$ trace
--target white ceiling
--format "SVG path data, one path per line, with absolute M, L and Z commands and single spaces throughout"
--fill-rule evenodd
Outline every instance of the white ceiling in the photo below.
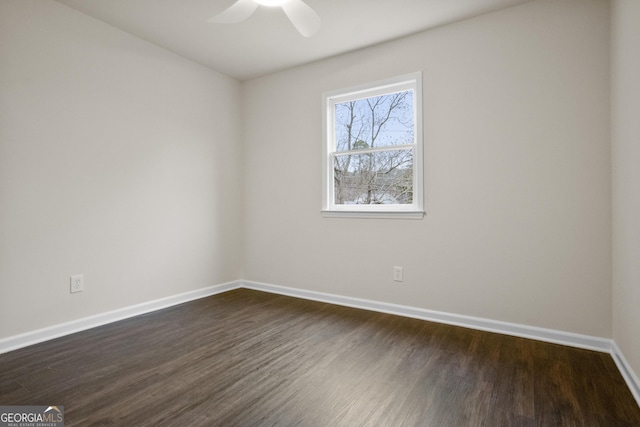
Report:
M 281 9 L 262 6 L 246 21 L 235 24 L 212 24 L 205 21 L 233 4 L 236 0 L 55 0 L 127 32 L 242 81 L 277 71 L 397 38 L 421 31 L 525 2 L 530 0 L 304 0 L 321 16 L 322 26 L 318 33 L 309 38 L 302 37 L 290 23 Z

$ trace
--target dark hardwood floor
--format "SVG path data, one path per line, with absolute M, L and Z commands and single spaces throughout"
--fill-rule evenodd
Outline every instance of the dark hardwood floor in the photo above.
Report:
M 248 290 L 239 289 L 0 355 L 0 405 L 64 405 L 66 426 L 292 426 L 607 426 L 640 426 L 640 410 L 609 355 L 552 344 Z

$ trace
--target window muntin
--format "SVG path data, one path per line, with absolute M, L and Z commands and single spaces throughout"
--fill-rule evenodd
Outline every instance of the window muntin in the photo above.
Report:
M 423 214 L 422 193 L 421 73 L 416 73 L 408 76 L 404 76 L 350 90 L 339 91 L 325 95 L 325 130 L 324 195 L 323 212 L 325 216 L 348 215 L 380 216 L 375 214 L 382 213 L 386 216 L 395 216 L 394 213 L 421 218 Z

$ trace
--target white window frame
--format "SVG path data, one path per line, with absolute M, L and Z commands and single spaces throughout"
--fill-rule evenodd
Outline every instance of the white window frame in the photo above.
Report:
M 422 72 L 413 73 L 375 82 L 335 91 L 328 92 L 323 94 L 323 192 L 322 215 L 326 217 L 385 218 L 393 218 L 420 219 L 424 218 L 423 181 L 423 155 Z M 413 90 L 414 129 L 413 154 L 413 204 L 376 204 L 348 205 L 335 204 L 334 191 L 334 155 L 336 151 L 335 130 L 335 108 L 336 104 L 393 93 L 407 90 Z

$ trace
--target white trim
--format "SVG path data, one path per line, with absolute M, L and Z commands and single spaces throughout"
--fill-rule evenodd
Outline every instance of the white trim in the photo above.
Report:
M 597 351 L 610 353 L 612 348 L 612 340 L 608 339 L 550 329 L 536 327 L 525 325 L 431 310 L 382 302 L 286 287 L 251 281 L 243 281 L 241 286 L 245 288 L 291 296 L 306 299 L 391 314 L 480 330 L 525 338 Z
M 614 340 L 561 331 L 450 313 L 326 293 L 317 292 L 252 281 L 238 280 L 123 308 L 61 324 L 56 325 L 18 335 L 0 339 L 0 354 L 67 335 L 173 306 L 235 289 L 243 288 L 351 307 L 475 329 L 602 352 L 610 354 L 638 404 L 640 407 L 640 381 Z
M 503 334 L 601 352 L 610 354 L 632 394 L 640 407 L 640 380 L 633 370 L 614 340 L 562 331 L 475 317 L 442 312 L 363 299 L 305 290 L 251 281 L 242 281 L 242 287 L 244 288 L 285 295 L 300 298 L 402 316 Z
M 371 83 L 362 84 L 354 87 L 322 93 L 322 117 L 323 121 L 322 134 L 323 145 L 322 168 L 323 191 L 322 196 L 322 217 L 375 218 L 423 219 L 424 214 L 417 214 L 424 211 L 424 171 L 423 98 L 423 79 L 422 70 L 413 73 L 402 75 Z M 401 149 L 409 149 L 410 146 L 413 151 L 413 199 L 410 205 L 399 204 L 379 205 L 336 205 L 334 191 L 333 158 L 340 155 L 390 151 Z M 372 149 L 335 152 L 335 104 L 361 98 L 366 98 L 410 89 L 414 94 L 414 140 L 413 144 L 393 146 L 388 146 Z M 376 214 L 381 211 L 383 215 L 368 215 L 368 213 Z
M 0 340 L 0 354 L 28 346 L 107 324 L 177 305 L 242 287 L 240 280 L 223 284 L 208 287 L 131 306 L 83 318 L 68 322 L 5 338 Z
M 369 219 L 373 218 L 384 219 L 415 219 L 419 220 L 423 219 L 425 212 L 423 211 L 409 211 L 411 210 L 403 211 L 399 210 L 389 211 L 367 211 L 345 210 L 322 210 L 322 216 L 326 218 L 348 218 Z
M 399 92 L 405 90 L 414 89 L 413 80 L 417 78 L 422 79 L 422 70 L 385 79 L 378 80 L 373 82 L 363 83 L 346 88 L 324 92 L 324 97 L 332 100 L 336 103 L 382 95 L 391 92 Z
M 396 145 L 379 147 L 367 148 L 360 148 L 356 150 L 336 151 L 331 154 L 336 157 L 340 156 L 357 155 L 375 153 L 385 152 L 390 151 L 405 151 L 414 150 L 416 144 L 404 144 L 402 145 Z
M 611 354 L 618 368 L 629 388 L 639 406 L 640 406 L 640 380 L 624 356 L 622 352 L 615 342 L 616 341 L 612 341 L 612 349 Z

